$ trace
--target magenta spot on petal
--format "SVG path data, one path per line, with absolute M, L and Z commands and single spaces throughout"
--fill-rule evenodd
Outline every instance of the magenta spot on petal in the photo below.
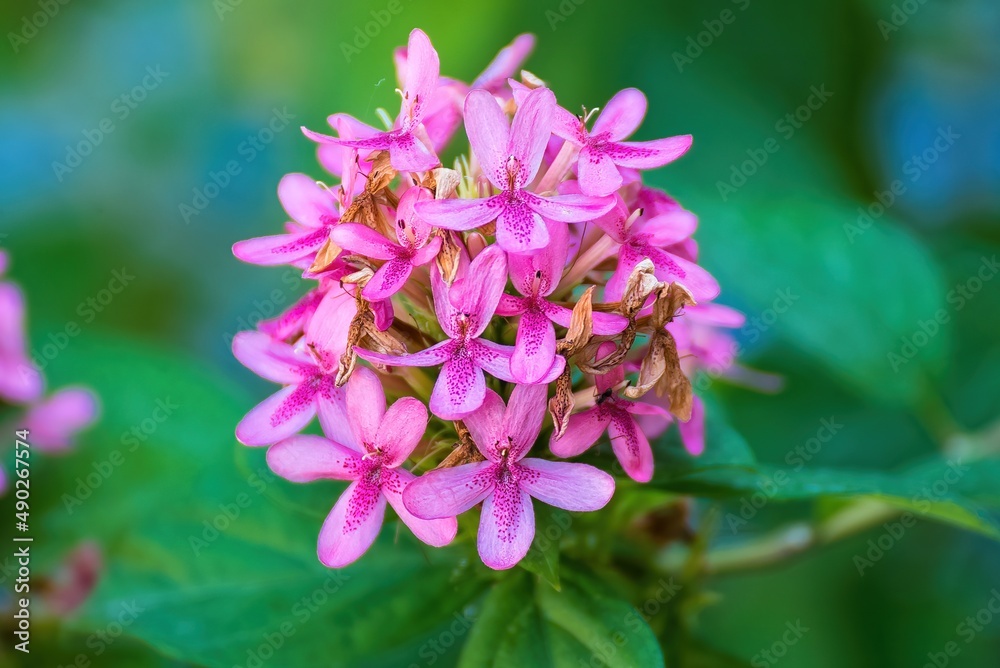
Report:
M 271 250 L 271 254 L 282 254 L 303 251 L 310 251 L 315 250 L 327 239 L 328 233 L 324 227 L 308 234 L 301 236 L 286 244 L 276 247 Z
M 270 419 L 271 426 L 275 427 L 287 421 L 310 406 L 318 390 L 320 375 L 302 382 L 279 406 Z

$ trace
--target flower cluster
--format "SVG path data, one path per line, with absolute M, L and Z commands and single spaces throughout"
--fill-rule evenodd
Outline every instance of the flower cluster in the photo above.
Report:
M 62 452 L 71 447 L 76 433 L 94 423 L 98 410 L 96 398 L 90 390 L 80 387 L 63 388 L 48 396 L 44 396 L 45 381 L 42 373 L 31 360 L 27 352 L 25 329 L 25 301 L 22 292 L 14 283 L 2 280 L 7 268 L 8 255 L 0 249 L 0 408 L 7 404 L 18 409 L 18 416 L 10 421 L 13 429 L 29 432 L 28 441 L 33 448 L 48 452 Z M 5 472 L 0 468 L 0 495 L 5 492 L 9 484 Z
M 601 111 L 584 109 L 579 117 L 562 108 L 546 84 L 528 72 L 511 79 L 534 45 L 533 36 L 521 35 L 498 55 L 471 85 L 440 75 L 438 54 L 423 31 L 414 30 L 396 58 L 402 104 L 398 116 L 382 131 L 341 113 L 328 117 L 335 136 L 302 130 L 318 144 L 318 160 L 340 183 L 332 187 L 299 173 L 283 177 L 277 193 L 290 219 L 283 234 L 238 242 L 233 254 L 249 263 L 298 267 L 317 285 L 284 314 L 234 338 L 234 356 L 258 375 L 284 386 L 241 420 L 235 434 L 246 445 L 271 446 L 266 457 L 274 472 L 297 483 L 322 478 L 352 481 L 322 526 L 317 554 L 325 565 L 341 568 L 359 558 L 377 538 L 387 503 L 420 540 L 436 547 L 449 543 L 457 533 L 456 516 L 482 503 L 478 537 L 479 556 L 492 569 L 509 569 L 526 555 L 534 535 L 533 499 L 573 512 L 602 509 L 615 492 L 614 477 L 592 465 L 544 458 L 539 438 L 545 431 L 552 456 L 566 459 L 581 454 L 607 434 L 624 474 L 641 483 L 652 479 L 654 463 L 649 439 L 677 420 L 685 447 L 695 455 L 704 448 L 704 409 L 688 378 L 700 367 L 720 374 L 732 366 L 732 339 L 721 329 L 741 326 L 741 314 L 711 302 L 720 292 L 715 279 L 697 264 L 696 217 L 663 192 L 642 184 L 640 171 L 666 165 L 689 150 L 691 136 L 629 142 L 646 113 L 646 99 L 638 89 L 621 90 Z M 463 124 L 471 150 L 447 169 L 439 156 Z M 318 416 L 324 436 L 299 434 Z

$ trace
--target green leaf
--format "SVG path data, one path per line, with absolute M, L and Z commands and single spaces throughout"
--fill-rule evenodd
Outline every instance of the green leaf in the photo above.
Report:
M 519 566 L 537 575 L 556 590 L 560 589 L 559 571 L 560 567 L 560 540 L 572 521 L 570 515 L 565 511 L 543 504 L 536 504 L 535 513 L 536 526 L 534 539 L 527 555 L 519 562 Z
M 863 395 L 896 404 L 916 404 L 928 383 L 944 366 L 950 332 L 948 326 L 936 326 L 932 335 L 924 336 L 920 324 L 932 321 L 946 305 L 942 276 L 931 256 L 915 237 L 884 217 L 866 229 L 857 226 L 859 202 L 818 197 L 777 199 L 769 197 L 741 201 L 737 207 L 710 200 L 688 203 L 711 224 L 703 226 L 699 239 L 706 252 L 705 261 L 729 294 L 737 296 L 750 319 L 743 331 L 748 346 L 775 335 L 820 361 L 837 378 Z

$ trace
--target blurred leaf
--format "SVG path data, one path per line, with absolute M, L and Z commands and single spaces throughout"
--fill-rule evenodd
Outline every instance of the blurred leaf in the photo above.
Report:
M 542 665 L 557 668 L 574 668 L 580 665 L 605 665 L 613 668 L 665 666 L 663 656 L 655 636 L 641 616 L 629 603 L 618 598 L 592 576 L 574 570 L 571 577 L 564 577 L 561 592 L 546 585 L 533 586 L 529 578 L 518 573 L 497 584 L 483 603 L 482 611 L 463 651 L 460 666 L 464 668 L 503 668 L 522 665 Z
M 535 511 L 535 520 L 536 524 L 535 535 L 528 553 L 517 565 L 537 575 L 555 589 L 560 590 L 559 572 L 560 568 L 560 540 L 569 520 L 569 516 L 566 512 L 544 504 L 537 504 Z
M 711 200 L 694 207 L 702 217 L 712 222 L 702 227 L 699 239 L 706 252 L 706 262 L 725 288 L 745 300 L 749 321 L 742 331 L 749 346 L 773 333 L 822 362 L 833 375 L 867 396 L 898 404 L 918 402 L 929 381 L 941 371 L 948 348 L 949 330 L 934 323 L 936 314 L 945 307 L 942 276 L 926 249 L 911 235 L 884 217 L 866 229 L 858 226 L 857 204 L 815 197 L 779 200 L 769 197 L 726 206 Z M 930 322 L 932 333 L 924 334 L 920 324 Z

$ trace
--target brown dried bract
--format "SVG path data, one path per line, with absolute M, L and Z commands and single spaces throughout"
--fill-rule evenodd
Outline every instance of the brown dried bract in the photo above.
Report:
M 372 162 L 372 168 L 367 177 L 364 191 L 355 197 L 352 203 L 341 217 L 341 222 L 354 222 L 361 223 L 388 236 L 392 233 L 390 227 L 379 205 L 384 203 L 394 208 L 398 203 L 398 198 L 388 187 L 396 174 L 389 161 L 389 153 L 385 151 L 378 151 L 371 154 L 369 158 Z
M 342 249 L 330 239 L 328 238 L 320 248 L 308 272 L 312 274 L 318 274 L 327 270 L 336 260 L 340 256 Z
M 395 355 L 405 354 L 406 350 L 402 344 L 387 332 L 380 331 L 375 324 L 375 318 L 368 301 L 361 296 L 361 289 L 364 284 L 358 281 L 355 296 L 357 311 L 349 327 L 346 348 L 340 359 L 336 381 L 338 387 L 343 386 L 349 379 L 356 365 L 357 356 L 354 350 L 355 346 L 376 352 Z M 369 270 L 362 270 L 359 274 Z
M 438 228 L 436 232 L 442 239 L 441 249 L 435 259 L 437 267 L 443 279 L 448 286 L 451 286 L 457 274 L 458 269 L 462 252 L 462 247 L 453 231 Z
M 455 421 L 454 424 L 459 439 L 452 451 L 435 469 L 444 469 L 485 460 L 485 458 L 476 446 L 467 427 L 460 421 Z
M 593 327 L 593 293 L 596 286 L 590 286 L 584 293 L 573 307 L 571 321 L 566 336 L 557 343 L 557 352 L 566 356 L 570 357 L 581 351 L 589 342 L 592 337 Z
M 549 412 L 552 418 L 554 427 L 554 437 L 559 438 L 564 434 L 568 426 L 569 418 L 575 407 L 575 398 L 572 387 L 572 379 L 570 366 L 568 362 L 563 371 L 556 380 L 556 393 L 550 400 L 548 404 Z

